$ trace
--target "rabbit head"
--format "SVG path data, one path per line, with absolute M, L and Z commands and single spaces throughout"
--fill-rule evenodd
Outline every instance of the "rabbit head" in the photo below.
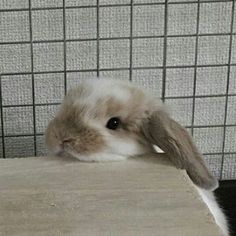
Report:
M 209 189 L 213 189 L 217 187 L 217 180 L 211 175 L 206 166 L 201 155 L 194 144 L 191 137 L 186 130 L 169 116 L 160 100 L 156 99 L 148 93 L 130 83 L 106 79 L 93 79 L 81 83 L 78 87 L 70 90 L 65 97 L 55 117 L 49 124 L 46 131 L 46 143 L 49 149 L 56 154 L 69 154 L 83 161 L 99 161 L 120 160 L 132 156 L 154 151 L 153 146 L 157 145 L 165 152 L 172 163 L 178 168 L 185 169 L 192 180 L 195 184 L 202 188 Z

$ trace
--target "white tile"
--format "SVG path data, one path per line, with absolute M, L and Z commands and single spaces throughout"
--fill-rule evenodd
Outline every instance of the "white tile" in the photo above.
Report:
M 196 95 L 215 95 L 224 94 L 226 93 L 227 81 L 227 73 L 228 69 L 225 65 L 225 67 L 207 67 L 197 68 L 197 72 L 196 89 Z
M 163 39 L 161 38 L 149 38 L 145 39 L 134 39 L 133 42 L 133 67 L 143 67 L 158 66 L 162 66 L 163 64 Z
M 107 5 L 122 4 L 130 4 L 131 0 L 99 0 L 99 4 L 102 5 Z
M 3 108 L 4 126 L 4 131 L 5 135 L 33 134 L 33 108 L 31 107 L 6 107 L 8 108 Z
M 149 91 L 156 97 L 159 98 L 161 97 L 162 89 L 162 69 L 149 69 L 147 70 L 134 70 L 133 73 L 132 78 L 132 82 L 136 83 L 136 84 L 140 85 L 145 88 Z
M 197 25 L 197 4 L 192 3 L 194 4 L 177 4 L 169 5 L 168 8 L 168 28 L 167 26 L 168 31 L 168 35 L 179 35 L 194 34 L 196 33 Z
M 232 126 L 234 127 L 226 127 L 226 131 L 225 144 L 225 150 L 223 151 L 228 152 L 236 152 L 236 144 L 235 146 L 236 140 L 236 126 Z
M 129 79 L 129 70 L 119 70 L 115 71 L 113 70 L 110 70 L 106 71 L 101 71 L 99 75 L 100 75 L 101 78 L 106 78 L 110 79 L 108 78 L 116 79 L 124 81 L 128 81 Z
M 230 69 L 230 73 L 229 88 L 229 94 L 236 94 L 236 66 L 231 66 Z
M 135 3 L 163 3 L 166 1 L 164 0 L 133 0 L 135 5 Z
M 229 180 L 236 179 L 236 154 L 225 154 L 224 159 L 223 173 L 222 178 L 225 180 Z
M 101 38 L 122 37 L 129 37 L 130 35 L 130 7 L 124 6 L 126 7 L 108 7 L 100 8 L 99 19 L 100 26 L 100 30 L 99 34 Z
M 37 74 L 34 76 L 35 86 L 35 102 L 36 104 L 45 103 L 60 103 L 64 96 L 64 73 L 51 73 L 49 74 Z
M 218 179 L 220 178 L 221 172 L 222 155 L 204 155 L 204 159 L 208 168 L 213 175 L 214 176 Z
M 177 66 L 180 65 L 194 65 L 195 59 L 195 44 L 196 38 L 194 37 L 178 37 L 176 38 L 168 38 L 167 43 L 167 65 Z
M 108 40 L 104 41 L 100 41 L 100 68 L 118 68 L 129 67 L 129 55 L 130 57 L 129 48 L 130 44 L 129 40 Z
M 182 99 L 166 99 L 165 102 L 167 108 L 172 117 L 183 126 L 189 126 L 191 125 L 192 117 L 192 99 L 184 99 L 180 98 Z
M 33 40 L 52 40 L 63 39 L 63 11 L 61 10 L 40 10 L 36 11 L 32 11 L 32 30 Z
M 236 35 L 233 35 L 232 38 L 232 42 L 231 57 L 231 63 L 236 63 L 236 52 L 235 54 L 236 50 Z
M 21 11 L 17 12 L 1 12 L 0 15 L 0 42 L 11 42 L 28 41 L 30 40 L 29 25 L 29 15 L 27 11 Z
M 200 36 L 199 38 L 198 51 L 198 64 L 202 65 L 211 64 L 224 64 L 228 63 L 229 51 L 229 36 L 225 36 L 219 35 L 221 36 Z
M 34 155 L 34 137 L 32 136 L 27 136 L 23 137 L 9 137 L 5 138 L 5 144 L 6 158 L 18 158 L 22 157 L 22 158 L 35 156 Z
M 0 3 L 0 9 L 4 10 L 5 9 L 19 9 L 28 8 L 29 6 L 29 1 L 27 0 L 1 0 Z
M 0 45 L 0 69 L 1 73 L 7 73 L 26 72 L 30 72 L 31 70 L 31 57 L 30 44 L 15 44 L 11 45 Z
M 97 36 L 97 30 L 96 25 L 97 27 L 97 21 L 96 8 L 77 8 L 73 9 L 66 9 L 66 38 L 69 39 L 83 39 L 96 38 Z
M 32 8 L 40 8 L 49 7 L 47 8 L 54 7 L 62 7 L 63 5 L 63 1 L 61 0 L 31 0 Z
M 48 124 L 53 117 L 54 119 L 55 114 L 57 111 L 59 107 L 59 105 L 51 105 L 49 106 L 36 106 L 35 112 L 36 114 L 36 132 L 39 133 L 44 133 L 48 125 Z
M 34 71 L 38 72 L 41 71 L 52 71 L 59 70 L 59 71 L 64 69 L 64 58 L 63 43 L 39 43 L 33 45 L 33 51 L 34 67 Z
M 167 69 L 166 72 L 166 90 L 165 95 L 168 96 L 189 96 L 193 95 L 194 74 L 194 69 L 190 68 L 178 68 L 176 69 Z
M 204 3 L 200 4 L 200 16 L 199 29 L 199 33 L 229 33 L 230 31 L 231 17 L 232 6 L 232 2 L 217 2 L 215 3 Z
M 213 127 L 215 128 L 210 127 L 208 128 L 194 128 L 194 140 L 197 146 L 202 153 L 213 153 L 222 152 L 223 134 L 223 128 L 219 127 Z
M 49 153 L 46 147 L 45 140 L 45 136 L 41 135 L 39 136 L 38 137 L 37 135 L 36 140 L 37 156 L 45 156 Z
M 197 125 L 222 125 L 224 124 L 225 102 L 225 97 L 212 97 L 208 98 L 196 98 L 195 101 L 195 111 L 194 124 Z
M 69 70 L 73 70 L 92 69 L 96 69 L 97 67 L 97 54 L 96 41 L 84 41 L 80 42 L 71 42 L 67 43 L 67 52 L 66 56 L 67 56 L 66 60 L 67 64 L 67 69 Z
M 143 6 L 134 6 L 133 11 L 133 36 L 156 36 L 163 35 L 164 33 L 164 5 L 153 5 L 147 6 L 149 5 Z
M 70 72 L 68 73 L 67 74 L 67 87 L 68 89 L 73 88 L 80 84 L 80 82 L 87 79 L 96 78 L 97 73 L 95 72 Z
M 31 75 L 16 75 L 12 76 L 3 76 L 1 81 L 2 91 L 2 101 L 3 105 L 17 105 L 32 104 L 32 79 Z
M 233 97 L 228 97 L 227 112 L 227 119 L 226 124 L 231 125 L 236 125 L 236 96 L 231 96 Z
M 97 0 L 67 0 L 65 1 L 66 5 L 67 6 L 96 6 L 97 2 Z

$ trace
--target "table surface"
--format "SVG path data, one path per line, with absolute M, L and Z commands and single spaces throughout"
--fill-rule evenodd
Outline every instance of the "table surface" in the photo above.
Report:
M 7 236 L 56 236 L 60 235 L 81 236 L 157 236 L 217 236 L 221 234 L 210 213 L 200 198 L 185 172 L 171 166 L 163 153 L 150 156 L 138 157 L 119 162 L 93 163 L 84 163 L 73 159 L 65 158 L 48 157 L 13 159 L 0 159 L 0 235 Z

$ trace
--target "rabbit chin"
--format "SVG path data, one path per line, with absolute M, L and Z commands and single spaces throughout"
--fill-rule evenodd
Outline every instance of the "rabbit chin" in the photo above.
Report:
M 120 161 L 125 160 L 129 157 L 127 156 L 111 153 L 107 153 L 101 152 L 102 153 L 85 154 L 81 154 L 71 151 L 68 153 L 75 158 L 81 161 L 88 162 L 101 162 L 116 161 Z
M 114 138 L 114 139 L 110 137 L 108 141 L 107 139 L 107 144 L 102 151 L 95 153 L 88 154 L 84 154 L 78 153 L 74 151 L 68 151 L 70 155 L 80 160 L 80 161 L 95 162 L 115 161 L 119 161 L 127 159 L 128 157 L 140 155 L 151 151 L 151 149 L 141 144 L 136 141 L 129 139 L 131 140 L 125 140 Z

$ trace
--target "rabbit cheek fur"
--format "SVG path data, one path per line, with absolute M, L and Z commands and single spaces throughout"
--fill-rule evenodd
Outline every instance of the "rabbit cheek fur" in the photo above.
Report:
M 61 105 L 59 110 L 54 119 L 50 122 L 46 131 L 46 143 L 49 149 L 56 154 L 69 154 L 82 161 L 112 161 L 123 160 L 130 156 L 142 154 L 149 152 L 154 152 L 153 146 L 156 145 L 162 149 L 175 167 L 185 169 L 191 179 L 196 187 L 199 194 L 213 215 L 217 224 L 225 235 L 229 235 L 226 219 L 215 199 L 212 191 L 218 187 L 218 182 L 209 172 L 201 155 L 193 142 L 191 137 L 183 127 L 171 118 L 165 110 L 161 102 L 130 83 L 126 83 L 114 80 L 94 79 L 83 82 L 76 88 L 69 91 Z M 121 122 L 121 126 L 114 131 L 106 127 L 108 120 L 113 117 L 118 117 Z

